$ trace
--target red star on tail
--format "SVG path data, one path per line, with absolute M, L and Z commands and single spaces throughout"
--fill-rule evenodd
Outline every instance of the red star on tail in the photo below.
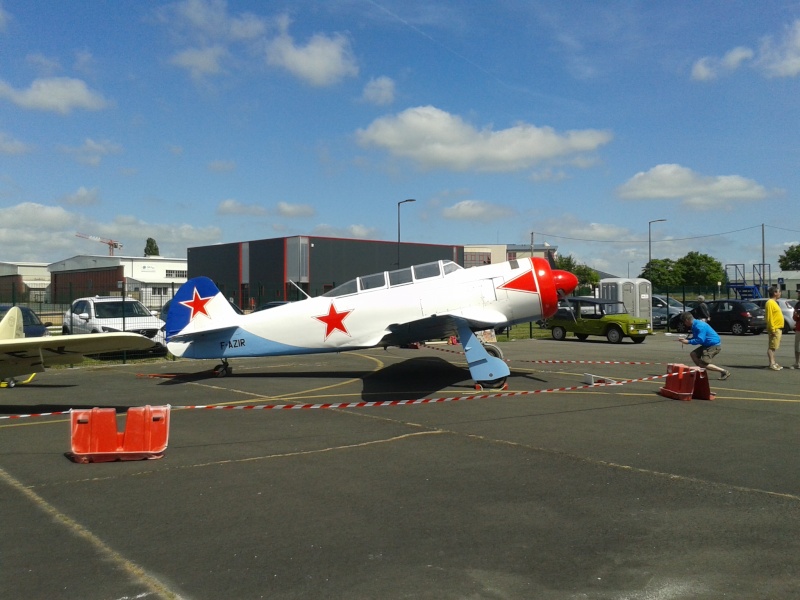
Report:
M 210 296 L 205 298 L 201 298 L 196 288 L 195 287 L 192 300 L 179 302 L 182 305 L 188 307 L 191 311 L 190 321 L 193 320 L 196 315 L 201 313 L 210 318 L 205 305 L 214 297 Z
M 337 312 L 332 302 L 328 314 L 320 316 L 315 316 L 314 318 L 326 324 L 325 341 L 334 331 L 339 330 L 349 336 L 350 335 L 343 322 L 344 320 L 352 311 L 347 311 Z

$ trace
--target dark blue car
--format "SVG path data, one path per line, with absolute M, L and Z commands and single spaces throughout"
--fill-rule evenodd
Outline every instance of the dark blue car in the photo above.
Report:
M 49 324 L 44 324 L 33 310 L 27 307 L 19 306 L 21 313 L 22 311 L 24 333 L 26 337 L 36 337 L 49 336 L 50 334 L 47 328 Z M 11 306 L 5 305 L 0 307 L 0 321 L 6 314 Z

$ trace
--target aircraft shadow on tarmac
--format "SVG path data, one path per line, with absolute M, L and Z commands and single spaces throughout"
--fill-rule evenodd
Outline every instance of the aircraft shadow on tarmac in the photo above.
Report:
M 326 370 L 282 372 L 237 372 L 233 362 L 234 372 L 225 379 L 247 379 L 276 380 L 280 379 L 304 381 L 308 387 L 316 387 L 315 380 L 345 379 L 361 379 L 363 383 L 361 396 L 363 401 L 372 401 L 403 400 L 424 398 L 447 388 L 453 388 L 474 391 L 474 386 L 467 368 L 453 364 L 442 358 L 429 356 L 411 358 L 389 365 L 377 371 L 363 370 Z M 175 373 L 161 376 L 165 378 L 159 385 L 167 386 L 207 380 L 218 379 L 212 370 L 191 373 Z

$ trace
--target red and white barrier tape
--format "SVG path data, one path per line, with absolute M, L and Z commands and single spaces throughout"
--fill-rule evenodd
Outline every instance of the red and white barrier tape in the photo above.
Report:
M 531 395 L 547 393 L 575 391 L 608 386 L 612 386 L 661 379 L 678 373 L 674 373 L 634 379 L 620 380 L 575 386 L 511 392 L 503 392 L 463 396 L 416 399 L 411 400 L 369 401 L 334 403 L 300 404 L 231 405 L 223 405 L 219 404 L 209 405 L 172 406 L 173 409 L 194 410 L 299 410 L 363 408 L 398 406 L 440 403 Z M 57 412 L 0 416 L 0 420 L 51 416 L 69 414 L 70 410 Z
M 583 360 L 544 360 L 504 359 L 504 362 L 508 363 L 517 362 L 533 364 L 603 364 L 626 365 L 660 365 L 666 363 L 654 362 L 630 361 L 605 361 Z M 425 344 L 421 347 L 439 352 L 448 353 L 464 356 L 464 351 L 445 349 L 430 345 Z

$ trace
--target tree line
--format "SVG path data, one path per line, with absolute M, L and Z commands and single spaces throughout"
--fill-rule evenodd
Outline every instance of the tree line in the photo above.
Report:
M 650 281 L 655 289 L 678 289 L 682 287 L 711 288 L 727 283 L 726 273 L 722 263 L 709 255 L 692 251 L 677 260 L 669 259 L 654 259 L 647 263 L 638 276 Z M 576 275 L 581 286 L 596 286 L 599 282 L 599 276 L 595 270 L 584 264 L 580 264 L 570 255 L 556 257 L 556 268 L 568 271 Z M 778 259 L 779 268 L 784 271 L 800 270 L 800 243 L 789 247 Z

